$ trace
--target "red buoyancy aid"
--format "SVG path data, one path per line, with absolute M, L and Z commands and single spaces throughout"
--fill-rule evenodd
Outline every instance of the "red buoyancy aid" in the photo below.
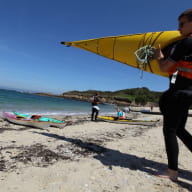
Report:
M 124 116 L 120 116 L 119 118 L 120 120 L 124 120 L 126 118 Z
M 180 60 L 182 61 L 178 61 L 168 72 L 170 76 L 171 75 L 175 72 L 176 72 L 177 70 L 179 75 L 189 79 L 192 79 L 192 62 L 184 61 Z

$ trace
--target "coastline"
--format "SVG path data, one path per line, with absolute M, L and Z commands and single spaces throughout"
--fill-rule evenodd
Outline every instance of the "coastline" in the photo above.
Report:
M 10 124 L 2 119 L 0 122 L 1 145 L 0 152 L 1 156 L 0 161 L 0 170 L 1 190 L 12 192 L 38 192 L 36 191 L 45 192 L 87 192 L 91 191 L 96 192 L 128 192 L 137 192 L 150 191 L 154 192 L 165 191 L 181 191 L 183 192 L 192 190 L 192 171 L 190 170 L 192 158 L 191 154 L 179 140 L 180 150 L 180 157 L 179 162 L 180 172 L 179 183 L 174 183 L 169 180 L 156 177 L 155 173 L 166 168 L 166 158 L 162 133 L 162 115 L 153 116 L 153 115 L 138 114 L 136 118 L 160 119 L 160 122 L 155 126 L 148 126 L 120 124 L 101 122 L 91 122 L 88 116 L 67 116 L 61 118 L 67 118 L 71 119 L 73 123 L 62 129 L 53 128 L 39 129 Z M 187 129 L 191 131 L 192 118 L 190 116 L 187 123 Z
M 150 98 L 148 98 L 148 102 L 146 101 L 144 105 L 142 104 L 141 104 L 143 100 L 142 99 L 140 103 L 136 103 L 135 100 L 137 100 L 138 94 L 139 91 L 140 93 L 140 95 L 146 94 L 146 92 L 153 95 L 153 97 L 158 97 L 161 93 L 161 92 L 156 92 L 156 94 L 158 93 L 158 96 L 156 95 L 154 96 L 155 92 L 143 87 L 144 88 L 135 88 L 136 92 L 133 91 L 133 89 L 129 89 L 122 90 L 116 91 L 116 95 L 115 92 L 103 91 L 92 90 L 84 91 L 73 91 L 65 92 L 62 94 L 58 95 L 50 93 L 41 92 L 37 93 L 34 93 L 34 95 L 44 96 L 61 98 L 68 99 L 70 99 L 78 101 L 91 102 L 92 98 L 92 96 L 96 93 L 98 93 L 100 96 L 100 104 L 110 104 L 117 105 L 121 107 L 134 106 L 139 106 L 143 105 L 145 107 L 150 107 L 151 105 L 156 106 L 158 106 L 158 103 L 150 100 L 152 99 Z M 129 96 L 129 94 L 134 95 L 136 98 L 134 100 L 130 100 L 128 96 Z M 123 95 L 127 95 L 127 98 L 120 95 L 119 96 L 119 92 L 122 92 Z M 130 92 L 128 95 L 127 91 L 129 90 Z M 145 90 L 143 93 L 142 90 Z

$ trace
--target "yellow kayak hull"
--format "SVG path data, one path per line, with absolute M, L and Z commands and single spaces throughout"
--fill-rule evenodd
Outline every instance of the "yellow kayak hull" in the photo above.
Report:
M 162 49 L 166 47 L 176 41 L 182 39 L 182 37 L 179 32 L 180 31 L 163 31 L 161 32 L 151 32 L 138 34 L 134 34 L 117 36 L 105 37 L 101 38 L 84 40 L 68 42 L 61 42 L 61 44 L 63 44 L 67 46 L 71 46 L 83 49 L 97 54 L 105 57 L 125 64 L 136 68 L 162 76 L 168 77 L 168 74 L 166 73 L 161 72 L 159 68 L 158 61 L 154 60 L 150 62 L 144 67 L 143 67 L 141 63 L 139 63 L 135 55 L 135 52 L 142 47 L 144 47 L 147 45 L 157 48 L 160 43 Z
M 115 121 L 115 117 L 111 116 L 99 116 L 98 115 L 97 120 L 102 121 L 113 123 L 129 124 L 136 125 L 154 125 L 158 122 L 160 121 L 158 120 L 147 120 L 131 119 L 126 119 L 122 120 L 116 119 Z

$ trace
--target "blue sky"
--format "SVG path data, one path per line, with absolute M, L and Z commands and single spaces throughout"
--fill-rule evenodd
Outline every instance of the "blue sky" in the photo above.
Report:
M 93 90 L 114 91 L 122 89 L 141 87 L 147 87 L 151 90 L 156 91 L 165 91 L 168 87 L 168 80 L 169 79 L 145 72 L 143 74 L 143 78 L 141 79 L 139 70 L 120 63 L 74 47 L 66 47 L 60 44 L 61 41 L 71 41 L 98 38 L 101 37 L 158 31 L 177 30 L 177 18 L 180 13 L 186 9 L 190 8 L 191 0 L 176 1 L 174 0 L 163 0 L 159 1 L 149 0 L 142 1 L 118 0 L 0 0 L 0 24 L 1 28 L 0 33 L 0 87 L 33 91 L 49 92 L 59 94 L 67 91 L 76 90 L 84 91 L 92 89 Z

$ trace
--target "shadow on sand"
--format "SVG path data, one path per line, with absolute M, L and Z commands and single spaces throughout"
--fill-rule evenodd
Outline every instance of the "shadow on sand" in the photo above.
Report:
M 107 148 L 91 142 L 85 142 L 79 139 L 68 138 L 66 137 L 55 134 L 47 133 L 43 133 L 33 132 L 39 134 L 56 139 L 58 139 L 69 142 L 79 147 L 83 148 L 92 152 L 96 154 L 97 155 L 93 156 L 94 158 L 100 161 L 104 165 L 109 167 L 109 169 L 112 169 L 112 166 L 118 166 L 126 168 L 133 170 L 138 170 L 146 173 L 150 175 L 155 175 L 160 170 L 165 170 L 167 169 L 167 165 L 165 164 L 146 159 L 145 158 L 136 156 L 132 154 L 121 153 L 120 151 Z M 190 172 L 186 170 L 180 169 L 179 172 L 179 177 L 191 181 L 192 176 L 192 172 Z M 189 189 L 187 190 L 192 191 L 192 185 L 186 182 L 182 181 L 178 181 L 177 184 L 184 188 Z

